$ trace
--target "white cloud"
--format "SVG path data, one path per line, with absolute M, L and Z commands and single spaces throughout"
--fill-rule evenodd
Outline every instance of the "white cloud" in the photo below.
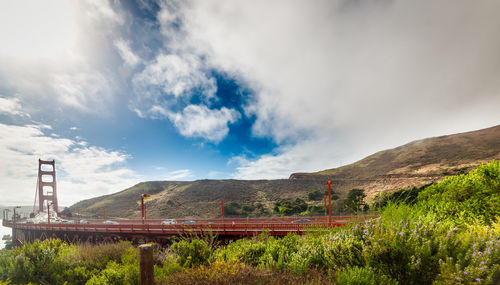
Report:
M 187 137 L 201 137 L 216 143 L 221 141 L 225 137 L 226 137 L 229 131 L 228 124 L 233 123 L 238 119 L 240 115 L 237 111 L 223 107 L 219 110 L 213 110 L 201 105 L 189 105 L 180 113 L 171 114 L 170 117 L 174 124 L 181 134 Z
M 112 7 L 110 1 L 94 0 L 86 0 L 81 4 L 85 9 L 84 11 L 85 15 L 94 21 L 98 22 L 102 22 L 106 25 L 112 24 L 116 24 L 120 25 L 124 24 L 125 19 L 120 13 L 116 11 L 116 6 Z
M 30 115 L 22 111 L 22 106 L 19 99 L 17 98 L 1 98 L 0 96 L 0 114 L 5 114 L 30 117 L 28 116 Z
M 2 40 L 2 45 L 0 45 L 0 55 L 5 55 L 9 57 L 22 58 L 43 58 L 60 56 L 73 48 L 76 42 L 75 22 L 76 6 L 74 1 L 56 0 L 50 0 L 41 2 L 34 0 L 23 0 L 14 2 L 6 1 L 0 2 L 0 33 Z
M 303 140 L 298 143 L 285 145 L 278 148 L 275 154 L 268 154 L 260 156 L 256 159 L 248 158 L 242 155 L 234 157 L 230 160 L 230 163 L 236 165 L 236 170 L 232 176 L 237 179 L 275 179 L 279 178 L 286 179 L 294 172 L 313 172 L 344 165 L 361 158 L 357 153 L 339 153 L 337 150 L 350 143 L 346 142 L 336 141 L 331 141 L 329 137 L 317 138 L 316 137 Z
M 85 111 L 91 111 L 102 110 L 105 102 L 109 101 L 109 95 L 112 89 L 108 80 L 103 75 L 98 72 L 82 72 L 75 74 L 64 73 L 62 74 L 54 74 L 51 86 L 52 85 L 53 89 L 58 96 L 59 101 L 78 109 Z
M 182 135 L 188 137 L 199 137 L 218 143 L 229 133 L 228 124 L 236 121 L 239 117 L 239 113 L 228 108 L 212 109 L 210 106 L 219 99 L 216 97 L 217 89 L 217 84 L 212 72 L 212 66 L 207 65 L 203 55 L 195 52 L 195 48 L 186 41 L 182 28 L 178 26 L 182 21 L 179 9 L 184 3 L 160 2 L 161 9 L 157 16 L 160 26 L 164 48 L 160 50 L 153 60 L 147 63 L 141 72 L 133 76 L 132 82 L 136 99 L 130 104 L 130 108 L 141 118 L 147 118 L 160 119 L 167 118 L 171 120 Z M 194 96 L 199 102 L 194 106 L 191 101 Z
M 71 129 L 70 130 L 74 131 L 79 129 L 78 128 L 74 126 L 69 128 Z
M 207 177 L 213 179 L 223 179 L 227 177 L 227 173 L 219 171 L 215 171 L 213 170 L 208 172 Z
M 204 0 L 194 2 L 182 11 L 183 29 L 189 46 L 194 47 L 213 67 L 241 77 L 256 93 L 255 100 L 246 107 L 247 113 L 255 115 L 254 134 L 272 138 L 281 145 L 274 155 L 267 155 L 241 165 L 237 177 L 254 177 L 253 171 L 271 177 L 280 177 L 295 170 L 319 169 L 328 167 L 321 156 L 326 155 L 343 161 L 347 158 L 360 158 L 381 149 L 396 146 L 418 138 L 476 129 L 498 124 L 500 116 L 491 106 L 500 106 L 500 53 L 500 38 L 496 36 L 500 25 L 500 19 L 495 13 L 500 7 L 500 2 L 494 1 L 471 2 L 467 1 L 318 1 L 314 3 L 282 1 L 235 1 L 225 2 Z M 332 142 L 331 149 L 313 142 L 316 141 Z M 305 162 L 304 166 L 295 167 L 297 161 Z M 332 166 L 340 165 L 333 161 Z
M 1 1 L 0 6 L 0 33 L 3 43 L 0 47 L 0 84 L 7 93 L 16 94 L 32 116 L 41 111 L 48 106 L 52 108 L 68 106 L 83 111 L 101 111 L 105 109 L 116 89 L 113 85 L 116 75 L 113 70 L 115 65 L 112 61 L 114 35 L 119 37 L 118 28 L 125 23 L 119 4 L 108 1 L 70 1 L 58 0 L 38 1 L 22 0 L 14 3 Z
M 181 170 L 177 170 L 167 173 L 166 178 L 165 176 L 164 180 L 173 181 L 183 180 L 188 179 L 194 177 L 194 176 L 191 170 L 187 169 L 183 169 Z
M 217 143 L 227 136 L 229 130 L 228 124 L 233 123 L 240 118 L 240 114 L 235 110 L 224 107 L 217 109 L 211 109 L 204 104 L 210 104 L 211 99 L 216 100 L 215 96 L 217 86 L 214 78 L 209 75 L 205 65 L 198 56 L 186 53 L 181 55 L 173 54 L 159 54 L 144 70 L 133 78 L 134 91 L 137 95 L 137 104 L 131 104 L 131 109 L 141 118 L 147 117 L 156 119 L 167 118 L 171 120 L 182 136 L 190 137 L 199 137 Z M 193 95 L 201 96 L 203 100 L 199 105 L 188 104 L 189 100 Z
M 34 199 L 38 162 L 39 158 L 46 160 L 56 159 L 56 166 L 59 204 L 68 206 L 80 200 L 118 191 L 131 186 L 139 181 L 139 177 L 131 170 L 123 166 L 128 158 L 126 154 L 80 143 L 70 139 L 58 137 L 53 137 L 44 133 L 44 126 L 34 125 L 17 126 L 4 124 L 0 124 L 0 155 L 5 162 L 0 170 L 0 178 L 3 182 L 0 186 L 0 193 L 3 197 L 2 202 L 6 204 L 27 204 Z
M 180 56 L 175 54 L 167 54 L 169 55 L 160 54 L 140 73 L 133 78 L 134 89 L 140 100 L 144 100 L 146 104 L 159 102 L 163 101 L 175 103 L 175 99 L 179 97 L 187 97 L 187 99 L 196 92 L 201 92 L 206 99 L 212 98 L 217 90 L 215 79 L 207 75 L 205 68 L 198 57 L 188 54 Z
M 140 58 L 134 53 L 130 47 L 130 43 L 129 42 L 122 39 L 114 40 L 114 44 L 123 60 L 125 61 L 125 63 L 133 67 L 137 65 L 140 61 Z

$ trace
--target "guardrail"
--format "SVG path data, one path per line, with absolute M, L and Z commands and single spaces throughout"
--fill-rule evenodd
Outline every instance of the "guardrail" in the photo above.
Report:
M 64 232 L 78 232 L 116 234 L 138 234 L 161 235 L 198 234 L 205 234 L 209 233 L 229 235 L 251 235 L 260 233 L 266 231 L 273 235 L 285 235 L 288 233 L 299 233 L 322 230 L 330 227 L 343 226 L 350 222 L 362 222 L 377 216 L 336 216 L 330 226 L 324 217 L 307 217 L 310 223 L 292 223 L 300 218 L 295 217 L 279 218 L 256 218 L 248 219 L 244 218 L 226 219 L 196 219 L 194 224 L 182 224 L 183 220 L 177 220 L 179 224 L 163 225 L 160 223 L 164 220 L 147 220 L 144 224 L 142 220 L 124 220 L 118 219 L 105 221 L 114 221 L 119 224 L 103 224 L 103 220 L 88 220 L 89 224 L 55 223 L 46 223 L 32 224 L 19 222 L 3 221 L 3 226 L 19 229 L 41 231 Z

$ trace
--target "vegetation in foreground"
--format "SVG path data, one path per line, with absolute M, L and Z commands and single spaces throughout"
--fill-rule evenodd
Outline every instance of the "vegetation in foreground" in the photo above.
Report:
M 166 250 L 157 249 L 155 253 L 155 283 L 160 284 L 427 284 L 499 284 L 500 278 L 500 162 L 494 161 L 467 174 L 448 178 L 439 183 L 425 187 L 411 203 L 390 202 L 381 210 L 380 217 L 365 223 L 302 236 L 290 235 L 280 239 L 263 235 L 250 239 L 243 239 L 232 243 L 225 247 L 218 247 L 208 239 L 179 240 Z M 46 240 L 10 250 L 0 251 L 0 284 L 65 284 L 138 284 L 139 277 L 138 250 L 126 242 L 114 244 L 92 246 L 86 245 L 69 245 L 58 240 Z

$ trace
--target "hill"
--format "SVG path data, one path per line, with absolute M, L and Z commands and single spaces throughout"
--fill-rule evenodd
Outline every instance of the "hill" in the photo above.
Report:
M 396 148 L 378 152 L 350 165 L 313 173 L 293 173 L 289 179 L 269 180 L 201 180 L 189 182 L 182 181 L 161 181 L 143 182 L 120 192 L 79 202 L 69 208 L 73 212 L 78 211 L 85 215 L 97 215 L 102 212 L 101 208 L 105 206 L 108 216 L 119 217 L 140 217 L 140 194 L 145 193 L 152 195 L 147 201 L 148 217 L 217 217 L 220 213 L 218 200 L 222 200 L 227 204 L 234 201 L 241 206 L 258 207 L 262 209 L 261 213 L 271 212 L 275 201 L 299 198 L 305 199 L 309 193 L 317 189 L 321 194 L 326 188 L 326 181 L 331 180 L 335 192 L 342 198 L 353 188 L 363 188 L 370 199 L 379 194 L 412 187 L 417 187 L 439 181 L 448 176 L 465 173 L 481 164 L 500 158 L 500 125 L 490 128 L 471 132 L 425 139 L 412 142 Z M 311 204 L 322 205 L 322 201 L 311 202 Z M 334 209 L 338 209 L 338 205 L 334 203 Z
M 326 179 L 339 182 L 352 182 L 359 180 L 359 187 L 368 192 L 368 196 L 373 196 L 380 192 L 393 190 L 395 188 L 406 188 L 412 186 L 421 186 L 431 182 L 440 181 L 445 177 L 465 173 L 484 163 L 500 158 L 500 126 L 470 132 L 424 139 L 412 142 L 396 148 L 378 152 L 355 163 L 334 169 L 330 169 L 314 173 L 296 173 L 291 175 L 289 179 Z

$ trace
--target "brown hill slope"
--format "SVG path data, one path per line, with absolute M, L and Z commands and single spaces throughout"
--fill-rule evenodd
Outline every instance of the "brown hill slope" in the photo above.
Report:
M 201 180 L 190 182 L 162 181 L 144 182 L 117 193 L 82 201 L 74 205 L 69 209 L 89 215 L 101 213 L 100 207 L 105 207 L 109 216 L 120 217 L 140 217 L 140 194 L 144 193 L 151 194 L 151 199 L 147 203 L 148 217 L 217 217 L 219 213 L 219 200 L 238 202 L 243 205 L 255 205 L 259 202 L 272 213 L 273 202 L 284 199 L 305 198 L 309 192 L 315 189 L 322 191 L 326 188 L 325 181 L 332 180 L 335 191 L 343 198 L 351 188 L 364 188 L 370 199 L 382 192 L 389 192 L 411 187 L 420 186 L 441 180 L 445 177 L 469 171 L 482 163 L 500 159 L 500 125 L 488 129 L 415 141 L 393 149 L 378 152 L 355 163 L 338 168 L 312 173 L 296 173 L 291 175 L 289 180 Z M 312 203 L 320 205 L 322 201 Z
M 420 186 L 433 181 L 437 181 L 447 176 L 460 174 L 466 172 L 494 159 L 500 159 L 500 126 L 475 131 L 420 140 L 392 149 L 381 151 L 352 164 L 337 168 L 313 173 L 296 173 L 291 175 L 290 179 L 328 179 L 334 181 L 366 180 L 366 183 L 360 183 L 360 187 L 368 191 L 369 196 L 373 196 L 378 192 L 413 186 Z

